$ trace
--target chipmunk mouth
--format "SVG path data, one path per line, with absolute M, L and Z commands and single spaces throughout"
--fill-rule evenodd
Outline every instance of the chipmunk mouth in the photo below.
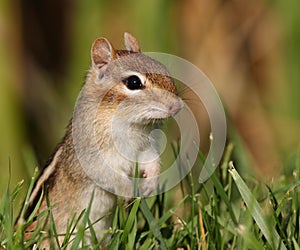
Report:
M 182 100 L 181 99 L 178 101 L 173 103 L 162 107 L 156 106 L 149 110 L 149 111 L 146 117 L 143 117 L 143 123 L 161 123 L 165 120 L 177 114 L 184 106 L 184 104 Z
M 168 110 L 168 114 L 169 112 L 170 116 L 174 116 L 175 115 L 179 112 L 181 111 L 184 106 L 184 102 L 180 99 L 178 101 L 173 103 L 170 106 L 169 104 Z
M 184 104 L 182 100 L 180 99 L 177 101 L 167 105 L 163 108 L 159 110 L 163 113 L 162 117 L 159 117 L 159 119 L 165 119 L 169 117 L 171 117 L 177 114 L 184 106 Z
M 156 97 L 149 101 L 145 100 L 146 99 L 140 100 L 134 100 L 136 105 L 132 106 L 133 99 L 126 99 L 119 105 L 115 114 L 116 118 L 123 122 L 127 122 L 133 124 L 139 124 L 144 125 L 162 122 L 164 120 L 177 114 L 184 106 L 184 102 L 178 96 L 170 98 L 170 96 L 161 96 L 160 98 Z

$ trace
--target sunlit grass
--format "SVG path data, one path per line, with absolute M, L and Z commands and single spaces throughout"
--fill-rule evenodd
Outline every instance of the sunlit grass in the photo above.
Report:
M 180 192 L 167 192 L 150 199 L 136 198 L 129 206 L 119 201 L 111 227 L 104 235 L 103 239 L 97 239 L 93 226 L 93 222 L 88 218 L 90 206 L 79 215 L 73 217 L 66 229 L 64 240 L 58 249 L 65 249 L 71 245 L 71 249 L 78 249 L 79 245 L 83 249 L 99 249 L 106 241 L 107 249 L 175 249 L 179 248 L 188 249 L 299 249 L 300 239 L 300 168 L 296 161 L 294 170 L 291 175 L 282 175 L 279 179 L 267 184 L 262 183 L 249 176 L 246 180 L 238 173 L 230 159 L 232 145 L 229 145 L 222 162 L 217 170 L 206 183 L 202 184 L 197 183 L 191 174 L 184 179 L 182 184 L 185 186 L 186 194 L 181 193 L 181 197 L 177 197 Z M 37 248 L 45 236 L 40 227 L 33 234 L 33 238 L 24 243 L 24 228 L 32 222 L 33 214 L 25 221 L 14 230 L 13 211 L 14 201 L 22 186 L 20 182 L 13 190 L 7 189 L 0 203 L 0 246 L 10 249 L 26 249 L 36 244 Z M 49 233 L 53 248 L 58 242 L 55 224 L 51 216 L 51 206 L 48 210 L 37 216 L 43 217 L 50 216 L 50 228 Z M 86 230 L 90 233 L 93 243 L 87 243 L 83 237 Z M 166 200 L 168 199 L 174 200 L 170 205 Z
M 300 207 L 299 202 L 300 154 L 293 154 L 287 168 L 283 169 L 284 174 L 279 178 L 267 184 L 245 175 L 243 171 L 252 166 L 238 147 L 233 158 L 238 161 L 238 165 L 230 164 L 230 157 L 226 157 L 213 177 L 204 184 L 197 183 L 197 176 L 188 176 L 181 184 L 178 190 L 169 192 L 150 199 L 137 199 L 126 209 L 121 203 L 117 208 L 112 227 L 105 235 L 112 235 L 108 249 L 141 249 L 162 248 L 173 249 L 182 247 L 186 249 L 285 249 L 299 249 L 300 239 Z M 55 112 L 69 103 L 70 114 L 74 103 L 90 61 L 89 56 L 90 43 L 98 36 L 106 36 L 122 43 L 121 34 L 125 31 L 131 31 L 137 36 L 144 50 L 154 50 L 170 52 L 183 46 L 185 37 L 176 36 L 181 16 L 175 15 L 174 21 L 170 12 L 177 7 L 170 1 L 161 2 L 157 1 L 148 2 L 126 1 L 117 4 L 94 0 L 88 4 L 77 1 L 77 7 L 74 13 L 75 21 L 73 29 L 71 58 L 68 72 L 63 80 L 62 102 L 55 104 Z M 24 122 L 20 114 L 24 108 L 15 90 L 16 86 L 21 86 L 21 76 L 16 70 L 19 58 L 14 58 L 6 46 L 6 40 L 0 39 L 0 69 L 0 78 L 3 83 L 0 100 L 1 126 L 0 155 L 1 159 L 0 194 L 2 196 L 0 204 L 0 245 L 9 249 L 25 249 L 35 244 L 39 245 L 45 235 L 40 233 L 40 228 L 33 233 L 34 237 L 24 243 L 24 227 L 32 222 L 32 216 L 19 227 L 14 229 L 15 210 L 27 189 L 22 182 L 13 185 L 6 178 L 9 158 L 11 158 L 13 172 L 11 182 L 16 183 L 20 176 L 26 176 L 25 165 L 35 167 L 35 159 L 24 159 L 23 151 L 27 144 L 24 132 Z M 299 65 L 300 17 L 298 13 L 298 0 L 288 2 L 278 1 L 278 17 L 283 23 L 283 38 L 284 61 L 281 66 L 286 73 L 281 87 L 288 94 L 283 108 L 279 105 L 273 107 L 277 116 L 277 126 L 284 135 L 285 140 L 290 138 L 293 142 L 297 134 L 291 134 L 291 121 L 295 122 L 292 131 L 298 131 L 300 113 L 299 104 L 300 82 Z M 72 246 L 74 250 L 83 241 L 82 235 L 85 230 L 92 231 L 92 223 L 88 219 L 88 210 L 79 215 L 75 216 L 66 230 L 65 239 L 61 248 Z M 54 244 L 56 240 L 55 226 L 53 223 L 49 233 Z M 104 240 L 93 237 L 93 248 L 99 247 Z M 1 21 L 11 21 L 4 18 L 10 14 L 3 7 Z M 116 16 L 125 23 L 124 26 L 115 25 Z M 80 229 L 72 239 L 75 228 L 82 222 Z M 13 23 L 7 30 L 15 30 Z M 51 211 L 38 215 L 44 217 Z M 230 135 L 236 145 L 237 140 Z M 15 12 L 11 12 L 13 21 Z M 125 25 L 128 30 L 122 30 Z M 61 129 L 66 125 L 61 123 Z M 284 149 L 284 144 L 278 146 Z M 29 155 L 25 152 L 25 158 Z

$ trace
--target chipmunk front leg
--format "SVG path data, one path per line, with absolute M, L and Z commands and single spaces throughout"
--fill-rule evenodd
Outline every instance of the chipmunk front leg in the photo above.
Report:
M 149 161 L 149 155 L 147 156 L 148 160 L 148 161 L 145 159 L 139 160 L 143 163 L 140 163 L 139 168 L 140 178 L 141 178 L 139 187 L 142 196 L 146 196 L 150 195 L 152 191 L 156 190 L 158 187 L 159 182 L 160 166 L 160 160 L 158 155 L 152 153 L 152 154 Z M 141 158 L 147 158 L 143 156 L 142 156 Z

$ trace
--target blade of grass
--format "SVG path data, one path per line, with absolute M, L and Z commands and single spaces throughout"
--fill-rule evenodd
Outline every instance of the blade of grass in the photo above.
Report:
M 270 245 L 272 247 L 276 250 L 279 246 L 279 249 L 284 250 L 286 249 L 285 245 L 282 242 L 278 234 L 274 229 L 275 229 L 275 224 L 274 220 L 271 222 L 267 222 L 267 219 L 263 216 L 263 211 L 259 204 L 246 184 L 235 169 L 232 162 L 229 163 L 230 167 L 230 168 L 229 172 L 232 176 L 235 183 L 238 189 L 252 216 L 255 221 Z
M 296 214 L 295 225 L 294 234 L 295 236 L 297 241 L 299 242 L 300 240 L 300 208 L 299 199 L 299 195 L 296 191 L 294 194 L 294 198 L 296 210 Z
M 204 227 L 202 214 L 201 209 L 201 205 L 199 201 L 198 202 L 198 212 L 199 222 L 201 234 L 200 242 L 203 250 L 206 250 L 207 249 L 206 236 L 205 229 Z
M 11 200 L 14 201 L 16 197 L 22 188 L 24 183 L 24 180 L 20 180 L 22 181 L 18 182 L 16 186 L 12 192 L 10 196 L 11 196 Z
M 86 229 L 87 231 L 86 225 L 88 225 L 89 217 L 92 205 L 94 198 L 94 190 L 91 195 L 91 197 L 87 208 L 84 213 L 84 215 L 81 224 L 78 228 L 78 230 L 75 237 L 74 241 L 71 247 L 71 249 L 78 249 L 81 242 L 82 242 L 82 245 L 84 245 L 85 235 Z
M 117 230 L 119 213 L 119 208 L 120 210 L 119 206 L 116 206 L 116 209 L 114 215 L 112 226 L 112 231 L 113 231 Z
M 177 205 L 170 209 L 162 215 L 163 216 L 158 219 L 158 223 L 161 227 L 174 213 L 185 201 L 189 196 L 190 195 L 186 195 L 182 200 L 177 203 Z
M 295 239 L 295 238 L 292 239 L 293 245 L 295 250 L 300 250 L 300 248 L 298 244 Z
M 33 223 L 31 222 L 35 219 L 34 218 L 36 215 L 40 206 L 44 196 L 44 191 L 42 188 L 41 194 L 37 203 L 35 207 L 30 215 L 27 220 L 27 221 L 26 225 L 28 223 Z
M 191 171 L 189 174 L 190 185 L 191 189 L 191 219 L 192 217 L 191 224 L 191 233 L 192 231 L 191 240 L 191 248 L 194 249 L 196 244 L 195 241 L 195 237 L 193 237 L 194 232 L 195 228 L 195 225 L 193 217 L 194 217 L 195 213 L 195 209 L 196 203 L 195 194 L 194 183 L 192 173 Z M 190 168 L 190 163 L 188 160 L 188 162 Z
M 30 197 L 31 194 L 34 187 L 35 182 L 38 176 L 38 172 L 39 172 L 38 168 L 35 168 L 34 173 L 31 179 L 30 183 L 26 196 L 25 200 L 20 216 L 21 220 L 23 220 L 25 215 L 26 210 L 27 212 L 28 206 L 30 204 L 28 204 Z
M 227 231 L 233 234 L 235 234 L 235 227 L 234 227 L 230 224 L 228 224 L 227 220 L 228 219 L 221 216 L 223 215 L 220 215 L 215 218 L 217 219 L 213 221 L 217 223 L 223 228 L 226 228 Z M 204 207 L 202 217 L 203 215 L 203 220 L 205 219 L 204 214 L 209 217 L 213 219 L 214 217 L 213 211 L 211 205 L 208 205 Z M 208 222 L 205 223 L 208 230 L 208 231 L 212 231 L 212 224 Z
M 24 232 L 26 225 L 27 227 L 28 222 L 33 220 L 33 216 L 29 216 L 31 217 L 27 220 L 27 223 L 25 223 L 24 216 L 25 218 L 25 214 L 28 208 L 30 196 L 34 187 L 34 185 L 38 175 L 38 168 L 35 168 L 35 170 L 30 182 L 26 196 L 20 215 L 17 222 L 16 233 L 15 239 L 14 246 L 15 247 L 22 245 L 23 245 L 24 239 Z M 39 200 L 39 201 L 32 214 L 34 213 L 35 214 L 36 213 L 41 201 L 41 197 Z
M 129 235 L 128 236 L 128 243 L 126 247 L 129 250 L 135 249 L 135 244 L 137 232 L 137 217 L 134 218 L 134 223 L 131 231 Z
M 125 245 L 127 243 L 128 239 L 128 235 L 132 227 L 136 217 L 138 209 L 140 204 L 141 198 L 137 198 L 134 203 L 129 215 L 126 223 L 124 229 L 123 234 L 121 238 L 121 242 Z
M 221 183 L 218 178 L 217 178 L 215 173 L 213 173 L 211 177 L 211 179 L 213 183 L 215 186 L 217 192 L 226 205 L 228 209 L 228 211 L 234 224 L 237 225 L 238 223 L 236 217 L 235 217 L 233 209 L 230 201 L 229 200 L 228 196 L 227 196 L 225 191 Z
M 116 232 L 113 236 L 112 241 L 111 239 L 110 243 L 108 247 L 108 250 L 118 250 L 120 249 L 120 245 L 121 239 L 120 241 L 121 236 L 121 232 L 120 231 Z
M 154 244 L 152 240 L 150 239 L 152 238 L 147 238 L 144 242 L 139 248 L 141 250 L 147 250 L 152 249 L 154 248 Z
M 126 223 L 126 219 L 128 215 L 128 213 L 126 209 L 124 209 L 125 207 L 124 201 L 125 200 L 121 201 L 120 206 L 119 204 L 120 208 L 118 212 L 118 218 L 119 226 L 120 228 L 124 228 Z
M 103 235 L 98 244 L 98 246 L 95 246 L 95 249 L 99 249 L 100 247 L 104 245 L 104 243 L 108 241 L 108 239 L 111 239 L 111 233 L 112 235 L 111 229 L 108 229 Z
M 243 225 L 239 225 L 239 227 L 237 229 L 238 234 L 242 236 L 245 242 L 246 248 L 247 249 L 251 248 L 257 250 L 263 250 L 265 249 L 263 245 L 256 239 L 252 232 L 250 232 L 248 228 Z
M 210 178 L 212 181 L 216 189 L 216 190 L 222 199 L 225 203 L 227 207 L 232 220 L 235 225 L 237 226 L 238 224 L 236 217 L 235 217 L 233 209 L 230 201 L 220 181 L 217 177 L 215 173 L 213 173 Z M 202 153 L 198 147 L 198 154 L 201 160 L 205 159 Z M 231 147 L 227 147 L 225 154 L 226 155 L 228 156 L 229 152 L 231 152 L 232 148 Z M 226 159 L 227 161 L 227 158 Z
M 72 232 L 72 228 L 74 228 L 73 225 L 76 219 L 76 212 L 72 217 L 70 221 L 68 223 L 67 227 L 66 234 L 62 243 L 62 247 L 63 247 L 67 245 L 71 238 Z
M 226 148 L 223 158 L 223 160 L 220 166 L 222 173 L 222 180 L 225 181 L 227 174 L 228 164 L 230 160 L 230 158 L 232 154 L 232 152 L 234 147 L 232 143 L 229 143 Z
M 13 202 L 15 199 L 17 195 L 23 186 L 24 181 L 23 180 L 18 183 L 17 184 L 13 191 L 9 196 L 9 198 L 6 202 L 10 203 L 10 205 L 6 206 L 8 210 L 11 217 L 8 216 L 9 220 L 6 221 L 9 223 L 9 225 L 5 226 L 5 229 L 6 235 L 9 231 L 10 235 L 10 239 L 12 239 L 14 231 L 13 222 Z M 23 227 L 20 227 L 19 231 L 15 234 L 15 241 L 14 246 L 19 245 L 19 246 L 23 244 L 23 235 L 22 231 Z
M 57 232 L 54 217 L 52 212 L 52 208 L 50 203 L 50 199 L 48 194 L 48 190 L 46 190 L 46 203 L 49 210 L 49 223 L 50 227 L 49 231 L 50 247 L 51 249 L 56 248 L 60 248 L 60 246 Z M 53 239 L 54 237 L 55 242 L 54 244 Z M 54 246 L 56 243 L 56 247 Z
M 181 167 L 181 164 L 182 160 L 180 158 L 180 153 L 179 155 L 180 149 L 180 145 L 177 141 L 177 143 L 171 143 L 172 152 L 173 152 L 174 159 L 178 159 L 176 158 L 179 157 L 178 161 L 175 162 L 178 164 L 176 164 L 181 181 L 183 178 L 183 175 Z M 184 185 L 183 181 L 180 182 L 180 185 L 181 193 L 183 197 L 185 196 Z
M 98 243 L 98 241 L 96 233 L 94 229 L 93 224 L 90 220 L 88 217 L 88 228 L 90 232 L 91 240 L 91 248 L 92 246 L 94 250 L 94 245 L 95 247 Z
M 141 199 L 141 203 L 140 207 L 149 225 L 150 229 L 152 232 L 155 238 L 159 241 L 160 245 L 160 249 L 165 250 L 163 249 L 167 249 L 161 233 L 158 224 L 152 214 L 145 200 L 146 199 Z
M 0 225 L 2 224 L 2 227 L 0 232 L 4 232 L 5 235 L 7 240 L 6 239 L 6 244 L 8 249 L 12 249 L 13 247 L 13 243 L 12 216 L 13 216 L 12 211 L 12 207 L 10 193 L 11 170 L 11 164 L 9 159 L 9 170 L 8 181 L 4 195 L 0 204 L 0 212 L 1 218 L 0 218 L 2 222 Z
M 49 210 L 44 210 L 40 215 L 39 223 L 38 224 L 31 236 L 30 239 L 26 240 L 25 245 L 24 243 L 23 249 L 31 249 L 33 245 L 37 244 L 38 248 L 36 249 L 40 249 L 40 246 L 43 240 L 48 235 L 45 235 L 45 231 L 42 231 L 46 221 L 47 217 L 49 213 Z M 23 244 L 23 243 L 24 242 L 20 243 Z
M 135 167 L 134 182 L 134 197 L 138 197 L 139 195 L 139 180 L 138 176 L 139 178 L 138 163 L 138 158 L 137 156 Z

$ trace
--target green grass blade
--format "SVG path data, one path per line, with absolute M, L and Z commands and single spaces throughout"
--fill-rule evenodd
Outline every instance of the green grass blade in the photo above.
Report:
M 279 245 L 281 247 L 278 249 L 284 250 L 286 249 L 285 245 L 282 242 L 278 234 L 275 230 L 275 224 L 274 219 L 272 222 L 268 222 L 266 218 L 264 217 L 262 209 L 250 190 L 247 186 L 246 184 L 235 169 L 231 161 L 230 165 L 231 169 L 229 171 L 233 178 L 234 182 L 235 182 L 238 189 L 252 216 L 255 221 L 270 245 L 272 248 L 277 249 Z
M 55 244 L 57 245 L 56 248 L 60 246 L 59 241 L 59 240 L 56 228 L 54 217 L 52 211 L 52 209 L 49 196 L 48 194 L 48 190 L 46 190 L 46 200 L 47 206 L 49 210 L 49 224 L 50 228 L 49 232 L 50 244 L 50 248 L 53 249 Z M 55 239 L 55 243 L 54 241 Z
M 147 238 L 139 249 L 142 250 L 146 250 L 153 249 L 154 245 L 153 247 L 153 241 L 149 238 Z
M 127 244 L 126 243 L 128 240 L 128 235 L 133 225 L 134 224 L 138 209 L 140 204 L 141 198 L 137 198 L 134 203 L 129 215 L 126 223 L 124 229 L 123 234 L 121 240 L 123 244 Z
M 112 241 L 111 239 L 110 243 L 108 247 L 108 250 L 119 250 L 120 248 L 120 242 L 121 234 L 120 232 L 116 232 L 113 236 Z
M 126 247 L 129 250 L 135 249 L 135 244 L 137 232 L 137 217 L 135 217 L 134 220 L 133 226 L 131 231 L 129 235 L 128 236 L 128 243 Z
M 300 250 L 300 247 L 296 241 L 294 237 L 292 240 L 293 244 L 295 250 Z
M 66 234 L 62 243 L 62 247 L 67 246 L 67 245 L 71 238 L 72 232 L 73 223 L 74 223 L 76 218 L 76 214 L 74 214 L 71 219 L 72 220 L 68 221 L 67 227 Z
M 85 237 L 85 233 L 89 227 L 86 228 L 86 225 L 88 225 L 89 217 L 92 205 L 94 198 L 94 191 L 93 191 L 87 208 L 84 213 L 84 215 L 81 222 L 81 225 L 79 225 L 78 230 L 75 237 L 74 241 L 71 247 L 71 249 L 78 249 L 80 245 L 81 242 L 83 246 L 84 245 Z
M 38 176 L 39 171 L 38 168 L 35 168 L 35 170 L 28 189 L 25 200 L 24 205 L 21 212 L 20 216 L 21 220 L 24 219 L 25 213 L 27 210 L 29 204 L 28 204 L 30 197 L 31 194 L 34 187 L 35 182 Z
M 139 169 L 138 163 L 138 159 L 136 159 L 135 169 L 134 182 L 134 197 L 138 197 L 139 195 L 139 174 L 138 167 Z
M 14 245 L 15 249 L 18 245 L 19 246 L 23 245 L 24 239 L 24 231 L 27 225 L 28 225 L 33 222 L 33 218 L 39 207 L 42 199 L 42 197 L 41 196 L 34 210 L 27 220 L 26 223 L 24 219 L 25 213 L 28 208 L 28 204 L 30 196 L 34 187 L 35 182 L 38 175 L 38 168 L 35 168 L 35 170 L 29 186 L 28 189 L 24 203 L 21 211 L 20 216 L 18 219 L 18 223 L 17 223 L 15 240 Z
M 244 225 L 240 225 L 237 229 L 238 234 L 242 236 L 243 239 L 245 244 L 247 247 L 248 250 L 250 246 L 250 249 L 260 250 L 264 250 L 264 246 L 259 242 L 253 234 L 253 233 L 248 230 Z
M 216 189 L 216 190 L 226 205 L 227 207 L 232 220 L 236 226 L 238 223 L 236 217 L 235 217 L 233 209 L 230 201 L 219 179 L 217 178 L 215 173 L 213 173 L 210 179 L 211 179 Z
M 176 143 L 172 143 L 171 146 L 174 158 L 175 159 L 177 159 L 177 157 L 180 157 L 180 153 L 179 155 L 180 149 L 180 143 L 178 142 Z M 182 160 L 183 159 L 179 158 L 179 162 L 178 160 L 176 166 L 177 166 L 177 170 L 179 174 L 181 181 L 183 178 L 182 168 L 181 164 Z M 182 196 L 185 196 L 184 185 L 182 180 L 180 183 L 180 187 Z
M 97 235 L 92 223 L 88 217 L 88 226 L 90 233 L 91 238 L 91 242 L 93 247 L 97 245 L 98 243 Z
M 21 180 L 21 181 L 17 183 L 16 187 L 14 189 L 11 194 L 11 200 L 14 201 L 16 197 L 22 188 L 24 183 L 24 180 Z
M 215 173 L 213 173 L 210 178 L 212 181 L 216 189 L 216 190 L 222 199 L 225 203 L 227 207 L 232 220 L 236 226 L 238 223 L 236 217 L 235 217 L 231 203 L 220 181 L 217 177 Z M 226 155 L 226 159 L 225 157 L 224 162 L 227 162 L 232 150 L 232 146 L 228 146 L 225 155 Z M 202 152 L 201 152 L 199 148 L 197 148 L 198 152 L 198 155 L 202 161 L 204 160 L 204 156 Z
M 126 221 L 128 214 L 128 213 L 126 209 L 124 209 L 125 207 L 124 201 L 123 200 L 121 204 L 120 202 L 118 214 L 118 221 L 120 228 L 124 228 L 127 220 Z
M 0 204 L 0 237 L 3 232 L 6 237 L 7 241 L 6 240 L 6 245 L 8 249 L 13 248 L 13 221 L 12 202 L 10 194 L 10 190 L 11 172 L 11 165 L 9 160 L 9 172 L 8 181 L 4 195 Z
M 115 231 L 117 229 L 118 223 L 119 211 L 120 207 L 118 206 L 116 206 L 116 208 L 113 219 L 112 226 L 112 231 Z
M 163 216 L 159 218 L 158 223 L 160 226 L 168 220 L 174 213 L 186 200 L 189 196 L 190 195 L 186 195 L 183 199 L 176 204 L 177 205 L 167 211 L 162 215 Z
M 146 199 L 141 199 L 141 203 L 140 207 L 147 221 L 152 232 L 154 236 L 160 243 L 160 249 L 165 250 L 163 249 L 167 249 L 161 233 L 158 224 L 152 214 L 145 200 Z
M 36 215 L 43 199 L 44 195 L 44 189 L 42 189 L 41 194 L 37 203 L 31 214 L 29 216 L 27 220 L 27 222 L 31 223 Z

